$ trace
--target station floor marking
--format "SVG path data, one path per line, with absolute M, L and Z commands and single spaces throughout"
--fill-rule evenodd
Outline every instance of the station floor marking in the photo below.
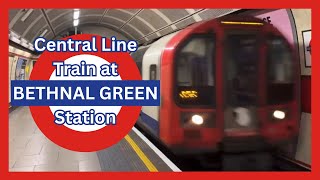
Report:
M 158 172 L 158 170 L 148 158 L 139 147 L 128 134 L 127 136 L 126 134 L 125 138 L 126 140 L 130 145 L 136 153 L 146 166 L 150 172 Z
M 161 159 L 169 166 L 167 167 L 169 167 L 175 172 L 181 172 L 181 170 L 167 157 L 152 143 L 137 129 L 134 126 L 132 130 L 147 144 Z

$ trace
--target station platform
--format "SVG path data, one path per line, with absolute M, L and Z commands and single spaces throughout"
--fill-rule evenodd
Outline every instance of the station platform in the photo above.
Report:
M 132 171 L 143 172 L 153 172 L 162 171 L 160 172 L 180 171 L 180 169 L 176 166 L 140 132 L 135 128 L 122 140 L 117 144 L 107 149 L 96 152 L 76 152 L 65 149 L 55 144 L 45 137 L 34 122 L 28 107 L 19 107 L 9 113 L 9 171 L 25 172 L 42 171 L 60 172 L 95 171 L 108 171 L 113 172 L 117 171 L 126 172 Z

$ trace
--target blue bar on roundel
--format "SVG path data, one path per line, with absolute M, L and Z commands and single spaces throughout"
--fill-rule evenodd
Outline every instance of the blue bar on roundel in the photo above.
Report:
M 63 80 L 55 80 L 57 81 L 49 80 L 45 81 L 43 80 L 39 81 L 33 80 L 23 81 L 13 80 L 11 83 L 11 104 L 14 106 L 160 106 L 160 81 L 156 80 L 125 80 L 95 81 L 89 81 L 83 80 L 79 81 Z

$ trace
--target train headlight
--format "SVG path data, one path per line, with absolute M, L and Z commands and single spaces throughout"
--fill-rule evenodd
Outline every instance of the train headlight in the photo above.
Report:
M 284 119 L 286 117 L 286 113 L 282 111 L 279 110 L 275 110 L 273 113 L 273 117 L 280 120 Z
M 191 119 L 192 123 L 198 125 L 202 125 L 204 121 L 203 122 L 203 117 L 199 115 L 195 114 L 197 115 L 193 115 Z
M 185 127 L 208 127 L 206 128 L 214 127 L 215 121 L 215 116 L 213 112 L 181 112 L 180 117 L 180 121 L 182 126 Z
M 234 121 L 239 125 L 245 127 L 250 126 L 250 125 L 252 121 L 251 115 L 249 109 L 240 107 L 235 109 L 234 110 Z

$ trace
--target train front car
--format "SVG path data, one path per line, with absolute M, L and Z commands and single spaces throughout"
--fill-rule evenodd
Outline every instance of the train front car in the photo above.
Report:
M 298 120 L 300 116 L 299 97 L 299 69 L 295 51 L 291 47 L 286 39 L 273 26 L 253 17 L 229 17 L 196 23 L 184 29 L 161 38 L 148 46 L 139 48 L 137 52 L 130 55 L 136 60 L 144 80 L 161 80 L 161 105 L 156 107 L 142 107 L 141 117 L 137 122 L 159 139 L 176 154 L 201 155 L 208 152 L 242 152 L 263 151 L 273 146 L 292 140 L 298 134 Z
M 294 51 L 284 37 L 273 26 L 255 18 L 248 17 L 242 18 L 228 18 L 213 20 L 195 24 L 174 35 L 166 45 L 161 57 L 161 84 L 160 131 L 160 139 L 175 151 L 179 153 L 185 153 L 212 152 L 216 150 L 243 152 L 241 151 L 263 150 L 273 145 L 290 140 L 298 134 L 298 119 L 300 115 L 298 103 L 299 72 L 298 63 Z

